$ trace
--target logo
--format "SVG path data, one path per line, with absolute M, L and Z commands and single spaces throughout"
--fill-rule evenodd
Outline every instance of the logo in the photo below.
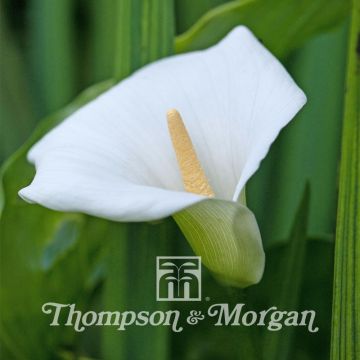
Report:
M 156 278 L 157 282 L 157 301 L 201 301 L 201 257 L 195 256 L 176 256 L 170 257 L 162 256 L 158 256 L 157 259 Z
M 81 309 L 74 303 L 70 304 L 64 304 L 56 302 L 46 302 L 41 309 L 44 314 L 51 315 L 50 326 L 72 326 L 75 332 L 82 332 L 92 326 L 115 326 L 118 331 L 125 331 L 131 326 L 167 326 L 174 332 L 178 333 L 183 331 L 185 326 L 196 326 L 204 320 L 214 318 L 213 326 L 247 326 L 265 326 L 268 331 L 280 331 L 283 327 L 294 326 L 307 326 L 308 332 L 315 333 L 320 330 L 314 323 L 316 315 L 315 310 L 305 310 L 301 312 L 292 310 L 285 311 L 274 306 L 261 311 L 247 310 L 245 303 L 230 304 L 226 303 L 214 303 L 206 309 L 184 309 L 180 310 L 172 308 L 166 311 L 151 308 L 135 311 L 124 309 L 97 312 L 92 310 L 83 313 Z M 201 258 L 194 256 L 188 257 L 176 256 L 172 257 L 158 256 L 156 262 L 157 287 L 157 301 L 201 301 Z M 205 296 L 206 301 L 210 299 Z

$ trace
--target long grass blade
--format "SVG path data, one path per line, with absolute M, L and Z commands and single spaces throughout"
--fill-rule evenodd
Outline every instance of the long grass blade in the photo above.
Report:
M 331 360 L 359 359 L 360 355 L 360 188 L 360 66 L 360 1 L 353 0 L 351 28 L 350 32 L 349 45 L 345 102 L 345 108 L 342 138 L 342 152 L 341 156 L 337 224 L 335 250 L 334 288 L 331 350 Z

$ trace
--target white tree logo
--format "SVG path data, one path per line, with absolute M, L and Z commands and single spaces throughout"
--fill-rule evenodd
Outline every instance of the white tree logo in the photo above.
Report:
M 194 256 L 187 257 L 181 256 L 166 257 L 162 256 L 157 256 L 157 301 L 201 301 L 201 261 L 200 257 Z

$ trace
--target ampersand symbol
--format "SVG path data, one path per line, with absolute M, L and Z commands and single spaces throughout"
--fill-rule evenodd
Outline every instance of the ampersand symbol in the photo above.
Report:
M 199 321 L 204 319 L 205 317 L 206 316 L 202 315 L 201 311 L 192 310 L 191 312 L 190 310 L 190 314 L 187 318 L 187 323 L 191 325 L 196 325 Z

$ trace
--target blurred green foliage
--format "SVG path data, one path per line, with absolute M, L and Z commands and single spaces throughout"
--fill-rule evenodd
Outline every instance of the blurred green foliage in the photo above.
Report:
M 33 129 L 35 125 L 35 116 L 33 107 L 31 103 L 30 87 L 25 76 L 25 68 L 23 59 L 16 42 L 13 33 L 9 31 L 5 17 L 0 4 L 0 31 L 1 51 L 2 55 L 0 58 L 0 150 L 0 164 L 24 141 Z
M 309 230 L 311 234 L 321 235 L 334 233 L 335 226 L 338 173 L 338 157 L 340 146 L 340 133 L 343 103 L 346 42 L 346 26 L 342 26 L 331 32 L 318 36 L 311 40 L 304 46 L 291 55 L 287 62 L 292 73 L 296 80 L 307 95 L 308 103 L 293 122 L 287 127 L 283 131 L 248 188 L 249 196 L 263 232 L 267 235 L 266 244 L 271 244 L 286 237 L 289 232 L 295 210 L 300 200 L 304 183 L 308 180 L 311 185 L 312 198 L 310 207 Z M 262 205 L 269 202 L 276 211 L 270 211 Z
M 95 82 L 109 78 L 120 79 L 141 65 L 171 53 L 174 45 L 179 52 L 202 48 L 214 43 L 236 24 L 246 24 L 283 60 L 309 97 L 309 104 L 290 127 L 284 130 L 249 187 L 248 200 L 258 219 L 267 250 L 267 263 L 263 281 L 257 286 L 241 291 L 220 286 L 205 270 L 203 292 L 212 302 L 244 302 L 252 308 L 260 310 L 273 306 L 317 310 L 320 332 L 314 335 L 298 328 L 273 334 L 258 328 L 215 328 L 205 323 L 178 334 L 167 333 L 167 329 L 131 329 L 126 335 L 111 328 L 99 328 L 79 334 L 66 327 L 49 328 L 47 319 L 41 312 L 41 306 L 45 301 L 75 302 L 83 309 L 156 309 L 154 262 L 155 255 L 192 254 L 171 219 L 159 224 L 122 225 L 77 214 L 64 214 L 27 204 L 18 198 L 17 191 L 31 181 L 34 170 L 26 161 L 26 153 L 32 144 L 52 127 L 85 103 L 112 85 L 113 81 L 103 82 L 88 89 L 63 109 L 43 121 L 29 140 L 3 164 L 0 200 L 0 308 L 0 356 L 7 359 L 78 359 L 82 356 L 107 359 L 266 359 L 270 350 L 273 359 L 320 359 L 329 357 L 333 236 L 335 225 L 335 204 L 345 61 L 346 28 L 342 26 L 329 33 L 316 35 L 341 23 L 347 16 L 350 2 L 342 0 L 316 1 L 255 0 L 229 1 L 220 0 L 176 1 L 117 0 L 89 1 L 3 0 L 1 15 L 1 104 L 0 161 L 20 146 L 32 130 L 37 119 L 65 105 L 78 91 Z M 311 192 L 302 196 L 306 181 Z M 185 311 L 191 303 L 174 306 Z M 198 306 L 205 309 L 209 304 L 204 301 Z M 174 32 L 181 33 L 175 41 Z M 303 44 L 303 48 L 289 52 Z
M 271 0 L 264 1 L 254 0 L 240 0 L 228 2 L 211 10 L 199 19 L 197 23 L 187 31 L 176 39 L 176 52 L 183 52 L 205 48 L 218 41 L 230 31 L 236 24 L 244 24 L 254 31 L 255 35 L 276 55 L 282 58 L 292 50 L 300 45 L 315 33 L 333 26 L 348 13 L 350 1 L 332 0 L 309 0 L 305 1 Z

